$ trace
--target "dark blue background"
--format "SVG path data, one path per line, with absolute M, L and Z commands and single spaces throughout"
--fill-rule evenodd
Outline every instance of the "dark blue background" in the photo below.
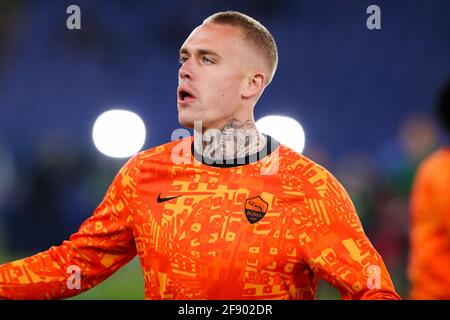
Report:
M 0 1 L 0 252 L 8 256 L 29 254 L 59 243 L 70 235 L 92 213 L 118 169 L 125 161 L 105 157 L 94 148 L 91 136 L 93 122 L 103 111 L 118 107 L 137 112 L 144 120 L 148 133 L 145 148 L 168 142 L 173 130 L 179 127 L 177 120 L 176 95 L 179 47 L 194 28 L 212 13 L 225 10 L 239 10 L 261 21 L 272 33 L 277 41 L 280 59 L 277 74 L 255 109 L 256 119 L 274 113 L 293 117 L 303 125 L 306 135 L 305 153 L 334 172 L 350 193 L 369 236 L 385 260 L 401 293 L 406 293 L 406 269 L 408 244 L 408 197 L 414 171 L 421 157 L 439 144 L 433 118 L 433 106 L 437 90 L 450 74 L 450 0 L 421 1 L 417 0 L 361 1 L 357 0 L 209 1 L 192 0 L 176 1 Z M 81 7 L 82 30 L 72 32 L 66 28 L 66 7 L 75 3 Z M 372 4 L 380 5 L 382 29 L 371 31 L 366 28 L 366 8 Z M 408 143 L 413 145 L 429 135 L 416 153 L 408 151 Z

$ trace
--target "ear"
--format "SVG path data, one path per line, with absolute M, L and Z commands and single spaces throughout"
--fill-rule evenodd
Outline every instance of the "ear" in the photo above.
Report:
M 261 72 L 257 72 L 252 74 L 247 78 L 242 91 L 242 97 L 245 98 L 250 98 L 254 96 L 259 96 L 262 92 L 264 90 L 266 78 L 265 74 Z

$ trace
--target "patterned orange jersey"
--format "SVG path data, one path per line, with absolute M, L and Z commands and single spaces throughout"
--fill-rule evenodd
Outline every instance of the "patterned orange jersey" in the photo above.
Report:
M 114 179 L 103 200 L 93 214 L 68 241 L 34 256 L 0 266 L 0 298 L 46 299 L 69 297 L 95 286 L 128 262 L 138 254 L 144 275 L 146 299 L 314 299 L 319 277 L 339 289 L 344 299 L 399 299 L 383 261 L 366 236 L 350 199 L 343 187 L 327 170 L 289 148 L 273 141 L 273 151 L 245 165 L 209 165 L 197 157 L 193 147 L 193 138 L 189 137 L 141 152 L 128 161 Z M 71 266 L 76 266 L 81 272 L 81 288 L 68 288 L 67 281 Z
M 450 148 L 443 148 L 428 157 L 419 168 L 414 185 L 411 200 L 411 210 L 412 216 L 410 242 L 411 246 L 409 272 L 411 286 L 410 299 L 450 299 L 450 190 Z

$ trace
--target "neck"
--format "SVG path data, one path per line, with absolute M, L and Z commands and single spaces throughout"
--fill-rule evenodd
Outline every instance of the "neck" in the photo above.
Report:
M 254 120 L 241 121 L 233 119 L 226 122 L 222 128 L 213 130 L 211 129 L 206 130 L 203 134 L 202 144 L 203 156 L 212 159 L 233 159 L 242 158 L 258 152 L 266 145 L 266 137 L 257 130 Z M 200 146 L 196 142 L 196 150 Z

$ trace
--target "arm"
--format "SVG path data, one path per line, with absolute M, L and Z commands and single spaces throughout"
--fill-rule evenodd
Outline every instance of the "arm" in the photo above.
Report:
M 316 227 L 314 231 L 308 233 L 309 237 L 308 241 L 302 245 L 301 250 L 305 262 L 314 273 L 338 289 L 343 299 L 401 299 L 395 291 L 392 281 L 380 255 L 374 248 L 365 234 L 350 198 L 345 190 L 335 178 L 321 167 L 320 179 L 314 183 L 317 191 L 317 205 L 314 209 L 310 208 L 315 219 L 322 221 L 321 225 Z
M 135 188 L 134 177 L 137 172 L 137 160 L 133 157 L 120 171 L 109 188 L 103 200 L 91 217 L 82 224 L 78 232 L 72 235 L 68 241 L 64 241 L 61 245 L 27 258 L 5 264 L 0 266 L 0 298 L 7 299 L 55 299 L 64 298 L 76 295 L 100 283 L 133 258 L 136 254 L 133 235 L 130 225 L 131 220 L 130 203 L 135 195 Z M 79 286 L 76 280 L 77 270 L 80 277 Z

